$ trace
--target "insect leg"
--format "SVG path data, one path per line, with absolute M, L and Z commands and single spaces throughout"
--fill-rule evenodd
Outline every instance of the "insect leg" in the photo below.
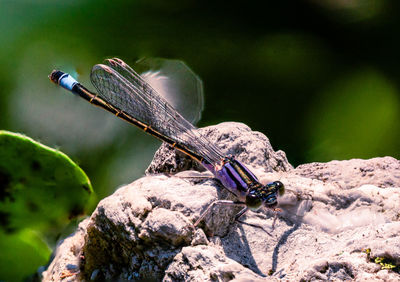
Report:
M 235 221 L 242 224 L 246 225 L 263 230 L 266 233 L 270 236 L 272 236 L 272 234 L 270 233 L 261 226 L 254 224 L 248 223 L 241 220 L 239 218 L 249 210 L 248 207 L 244 207 L 235 217 Z
M 211 210 L 214 206 L 218 204 L 234 206 L 245 206 L 245 204 L 241 202 L 237 202 L 228 200 L 218 200 L 213 202 L 212 202 L 202 214 L 201 214 L 199 218 L 194 224 L 195 228 L 198 225 Z
M 249 210 L 248 207 L 244 207 L 235 217 L 235 221 L 238 221 L 240 217 L 244 214 Z
M 278 208 L 275 208 L 273 209 L 274 213 L 274 217 L 272 225 L 272 230 L 274 230 L 275 225 L 278 215 L 279 212 L 282 212 L 282 209 Z

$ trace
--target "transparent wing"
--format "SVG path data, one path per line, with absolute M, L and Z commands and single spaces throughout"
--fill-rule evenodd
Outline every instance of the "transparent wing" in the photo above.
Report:
M 98 96 L 115 107 L 121 110 L 160 133 L 170 138 L 203 157 L 212 164 L 218 163 L 223 156 L 219 149 L 199 133 L 198 129 L 189 122 L 180 114 L 161 96 L 131 68 L 120 59 L 111 59 L 106 61 L 109 66 L 100 64 L 93 67 L 91 75 L 91 81 L 98 91 Z
M 204 108 L 204 102 L 203 85 L 201 79 L 183 62 L 179 60 L 175 60 L 159 58 L 145 58 L 137 61 L 132 67 L 147 83 L 169 102 L 170 105 L 175 109 L 187 120 L 193 124 L 195 124 L 200 120 L 202 112 Z

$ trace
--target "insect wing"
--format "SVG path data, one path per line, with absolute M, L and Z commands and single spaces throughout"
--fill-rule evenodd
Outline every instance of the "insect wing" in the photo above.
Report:
M 202 81 L 183 61 L 158 58 L 146 58 L 138 60 L 133 66 L 133 69 L 161 95 L 168 101 L 171 106 L 175 109 L 187 120 L 194 124 L 195 124 L 201 119 L 201 115 L 204 108 L 204 100 L 203 85 Z
M 181 115 L 138 74 L 121 60 L 116 59 L 106 61 L 110 66 L 100 64 L 94 66 L 91 75 L 91 81 L 98 91 L 98 96 L 135 119 L 147 125 L 156 131 L 195 152 L 203 157 L 212 164 L 216 163 L 223 157 L 218 149 L 198 132 L 196 128 Z

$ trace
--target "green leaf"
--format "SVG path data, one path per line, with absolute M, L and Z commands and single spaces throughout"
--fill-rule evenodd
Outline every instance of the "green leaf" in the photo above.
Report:
M 0 280 L 9 281 L 21 281 L 35 273 L 40 265 L 44 265 L 48 262 L 51 251 L 49 247 L 45 244 L 37 233 L 31 230 L 27 229 L 11 234 L 6 234 L 0 230 Z
M 11 233 L 27 228 L 31 228 L 43 233 L 58 232 L 68 223 L 70 219 L 84 213 L 85 208 L 94 197 L 91 197 L 93 191 L 89 180 L 85 173 L 67 156 L 61 152 L 43 145 L 23 135 L 0 130 L 0 231 Z

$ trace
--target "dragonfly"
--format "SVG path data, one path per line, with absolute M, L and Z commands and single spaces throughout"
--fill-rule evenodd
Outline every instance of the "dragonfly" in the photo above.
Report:
M 213 174 L 213 176 L 221 182 L 225 188 L 236 196 L 237 200 L 217 200 L 210 204 L 193 225 L 198 226 L 215 205 L 239 206 L 243 208 L 235 215 L 235 221 L 262 229 L 270 235 L 268 231 L 260 226 L 241 221 L 240 217 L 250 210 L 256 211 L 263 207 L 271 209 L 276 213 L 280 211 L 278 207 L 278 196 L 284 195 L 285 187 L 281 181 L 274 181 L 265 185 L 261 184 L 257 177 L 242 163 L 233 156 L 223 154 L 219 148 L 200 133 L 198 129 L 181 114 L 146 80 L 120 58 L 106 59 L 104 64 L 97 64 L 92 69 L 90 77 L 92 83 L 96 89 L 97 93 L 90 91 L 69 74 L 59 70 L 53 70 L 49 76 L 51 81 L 94 105 L 104 109 L 131 124 L 139 128 L 192 158 Z M 275 223 L 276 215 L 272 227 Z

